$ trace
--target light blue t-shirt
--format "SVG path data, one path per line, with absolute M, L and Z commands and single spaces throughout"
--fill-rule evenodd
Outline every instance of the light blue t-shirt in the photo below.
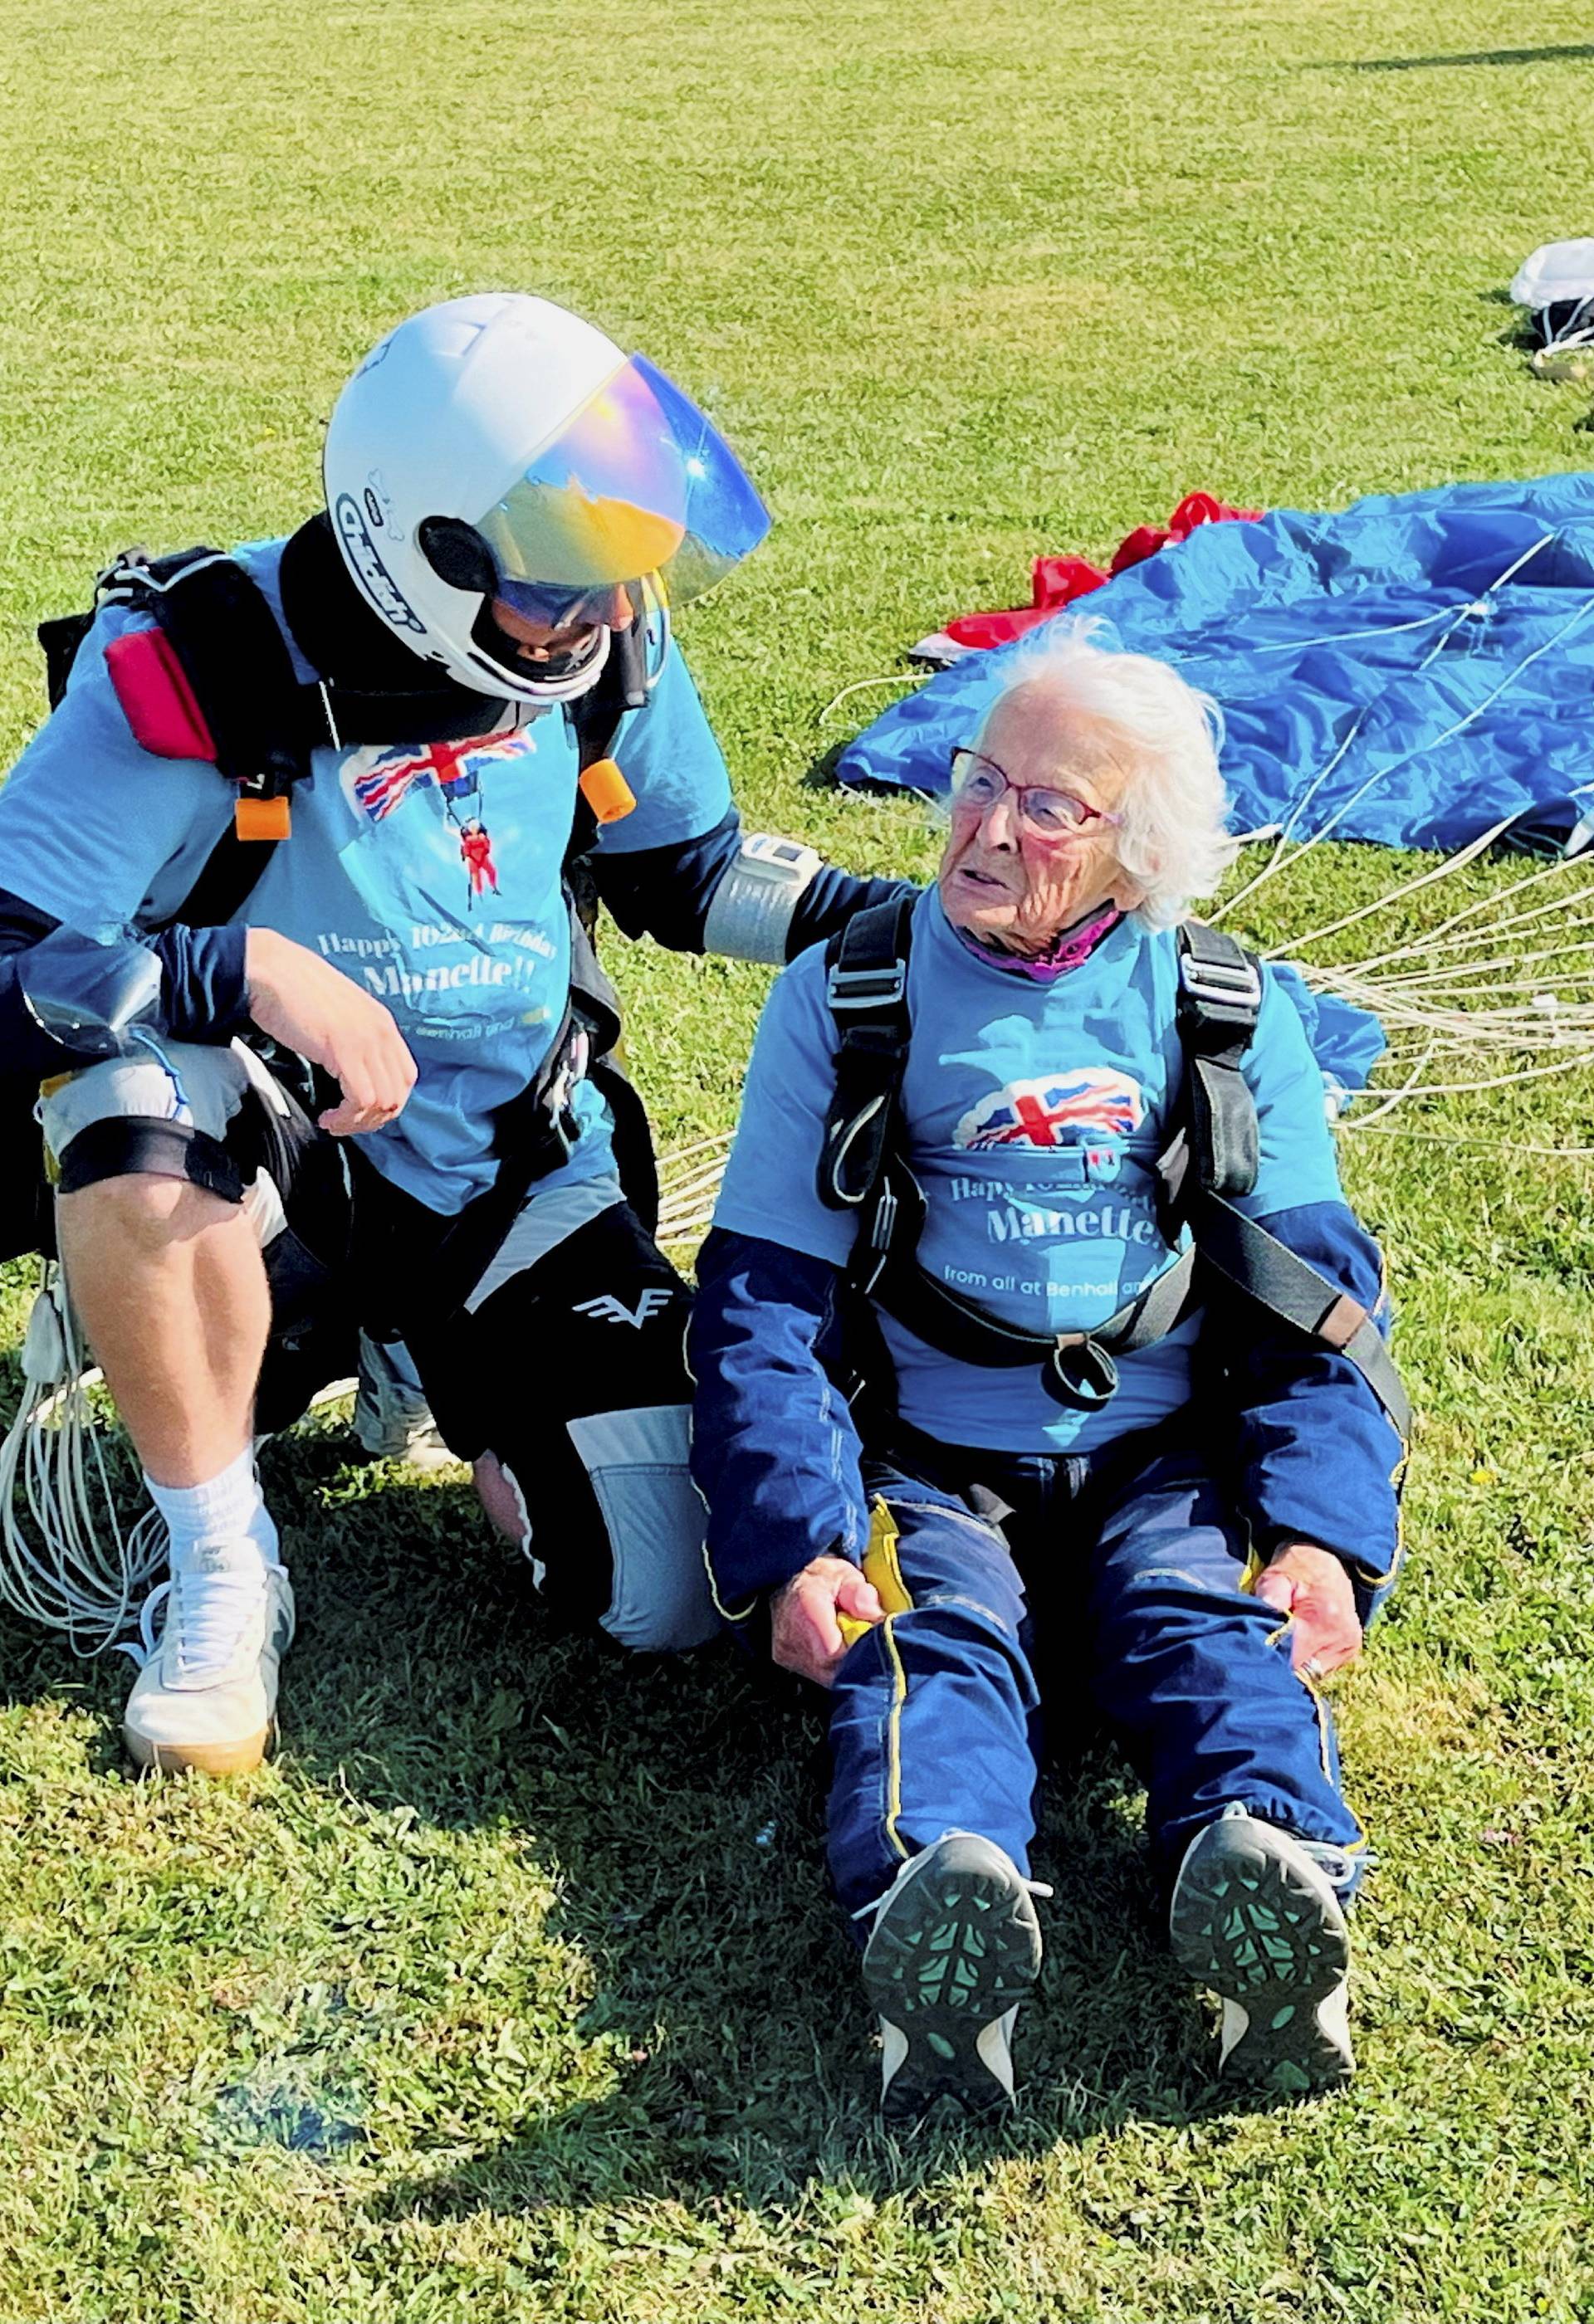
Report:
M 568 995 L 570 945 L 560 872 L 572 823 L 579 767 L 577 741 L 563 713 L 553 711 L 469 743 L 316 750 L 310 777 L 293 788 L 292 837 L 277 845 L 236 920 L 276 930 L 335 964 L 390 1008 L 419 1067 L 416 1086 L 398 1120 L 361 1142 L 382 1173 L 440 1213 L 453 1213 L 493 1182 L 488 1116 L 532 1080 L 559 1028 Z M 105 669 L 104 647 L 138 620 L 107 607 L 79 651 L 66 696 L 0 789 L 0 884 L 55 918 L 97 936 L 155 927 L 179 908 L 229 821 L 235 795 L 209 763 L 153 757 L 135 742 Z M 686 668 L 660 629 L 650 640 L 651 699 L 624 722 L 614 752 L 637 799 L 632 813 L 600 832 L 598 845 L 616 853 L 686 841 L 714 828 L 731 806 L 727 774 Z M 584 1131 L 568 1164 L 540 1185 L 584 1182 L 613 1168 L 607 1107 L 588 1084 L 574 1101 Z M 277 579 L 283 543 L 273 540 L 235 552 L 282 617 Z M 315 676 L 288 637 L 299 678 Z
M 1175 936 L 1126 919 L 1079 968 L 1045 985 L 973 954 L 951 929 L 934 888 L 915 905 L 908 996 L 913 1035 L 903 1088 L 908 1150 L 928 1208 L 919 1255 L 927 1270 L 1006 1322 L 1040 1334 L 1099 1324 L 1172 1259 L 1155 1217 L 1154 1164 L 1165 1145 L 1182 1065 L 1175 1022 L 1178 973 Z M 835 1024 L 826 999 L 822 946 L 790 964 L 774 985 L 760 1024 L 715 1224 L 841 1265 L 849 1254 L 857 1222 L 820 1202 L 815 1175 L 834 1084 Z M 1066 1411 L 1048 1396 L 1035 1367 L 987 1369 L 949 1359 L 883 1316 L 903 1419 L 942 1442 L 1008 1451 L 1078 1452 L 1163 1418 L 1189 1399 L 1196 1317 L 1152 1347 L 1119 1360 L 1120 1391 L 1099 1413 Z M 1254 1216 L 1341 1197 L 1320 1073 L 1288 993 L 1265 970 L 1263 1005 L 1243 1071 L 1257 1104 L 1261 1162 L 1255 1191 L 1239 1205 Z

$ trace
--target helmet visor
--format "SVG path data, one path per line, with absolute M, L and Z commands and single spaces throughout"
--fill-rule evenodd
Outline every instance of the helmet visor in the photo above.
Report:
M 734 453 L 701 411 L 644 358 L 636 355 L 611 377 L 529 465 L 524 475 L 475 523 L 492 551 L 509 601 L 531 612 L 533 591 L 540 603 L 571 604 L 656 572 L 676 603 L 701 595 L 755 548 L 769 529 L 770 517 Z

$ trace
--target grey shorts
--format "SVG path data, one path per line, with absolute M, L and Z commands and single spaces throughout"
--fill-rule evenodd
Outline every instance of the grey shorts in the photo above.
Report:
M 239 1040 L 225 1047 L 176 1042 L 163 1044 L 160 1060 L 153 1054 L 107 1060 L 50 1084 L 41 1102 L 40 1119 L 47 1148 L 57 1166 L 73 1139 L 89 1126 L 111 1119 L 169 1120 L 186 1123 L 221 1143 L 252 1090 L 268 1110 L 286 1111 L 286 1102 L 265 1065 Z M 285 1220 L 281 1194 L 267 1172 L 260 1169 L 245 1184 L 244 1206 L 255 1223 L 263 1249 L 282 1231 Z

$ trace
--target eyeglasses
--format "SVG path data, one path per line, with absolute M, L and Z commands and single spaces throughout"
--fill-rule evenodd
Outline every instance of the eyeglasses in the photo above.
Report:
M 1072 794 L 1054 787 L 1015 784 L 994 761 L 976 750 L 961 746 L 950 754 L 953 803 L 982 816 L 1006 792 L 1015 797 L 1021 825 L 1042 839 L 1059 840 L 1077 835 L 1096 821 L 1111 829 L 1120 826 L 1123 817 L 1090 806 Z

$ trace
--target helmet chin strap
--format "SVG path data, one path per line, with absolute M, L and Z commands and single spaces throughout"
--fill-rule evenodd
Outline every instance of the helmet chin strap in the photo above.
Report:
M 472 631 L 472 643 L 483 659 L 484 676 L 492 669 L 509 673 L 520 698 L 553 706 L 579 698 L 595 685 L 607 660 L 611 645 L 611 632 L 601 625 L 576 650 L 540 661 L 528 659 L 492 618 L 490 601 L 484 599 L 481 613 Z

